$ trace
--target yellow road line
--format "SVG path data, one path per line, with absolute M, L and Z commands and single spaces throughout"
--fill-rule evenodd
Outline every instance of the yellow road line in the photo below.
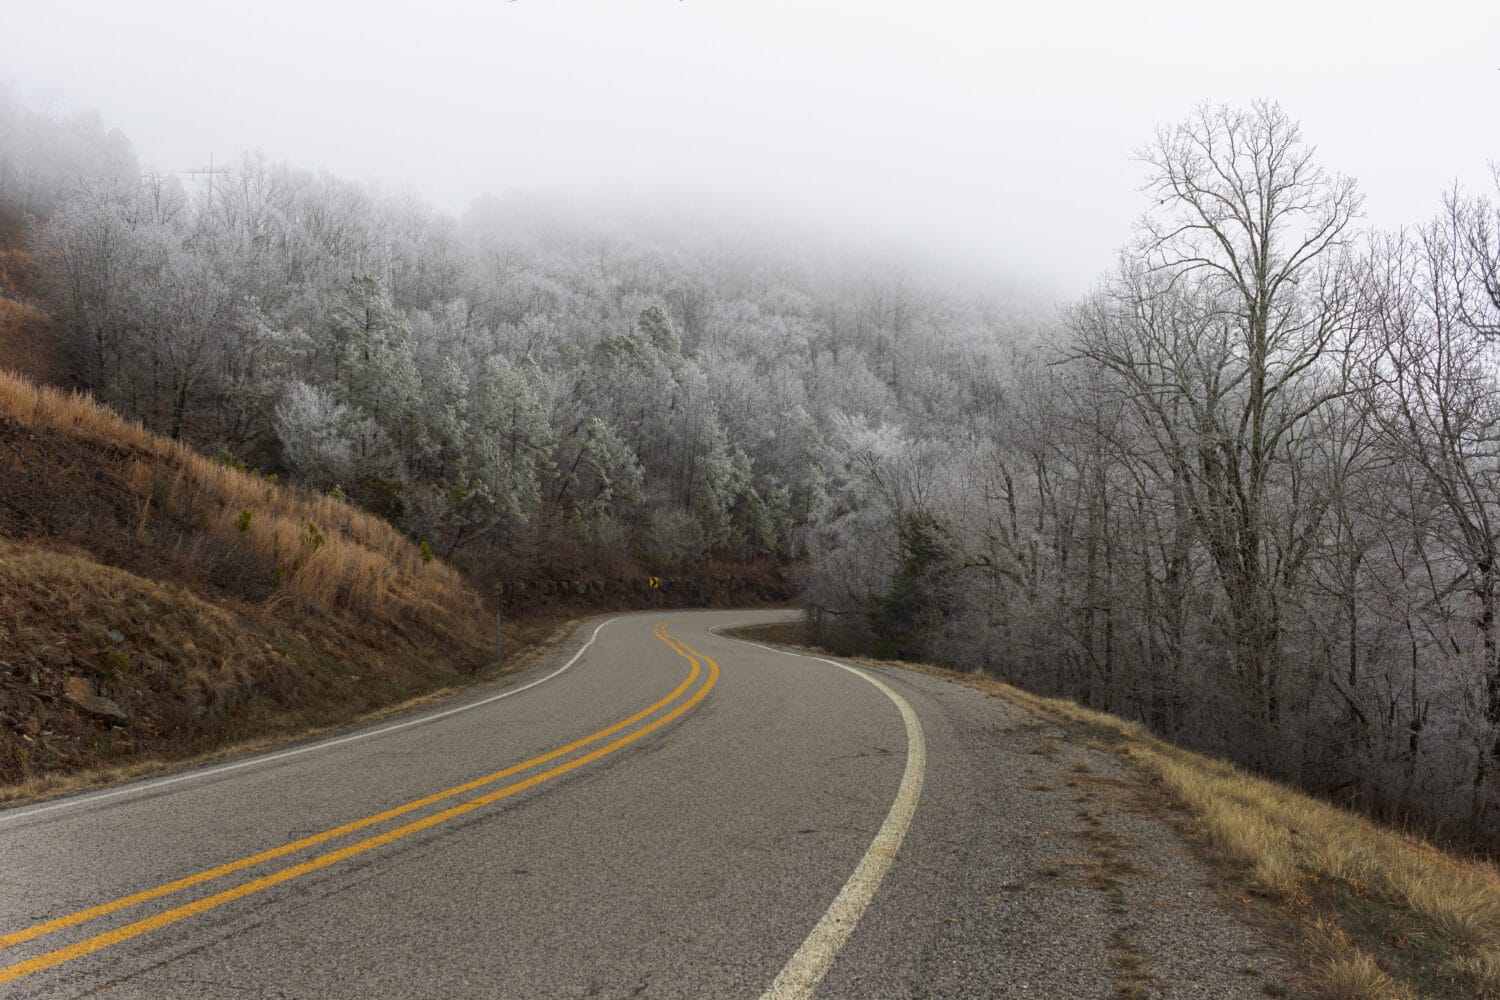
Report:
M 711 667 L 708 679 L 689 699 L 647 725 L 575 759 L 515 783 L 392 830 L 220 892 L 1 969 L 0 984 L 53 967 L 251 895 L 433 827 L 540 784 L 617 751 L 674 720 L 701 701 L 716 684 L 720 668 L 710 657 L 701 657 Z M 664 633 L 664 625 L 657 627 L 657 636 L 694 665 L 697 674 L 700 654 Z
M 65 797 L 33 805 L 0 811 L 0 825 L 48 814 L 82 805 L 93 805 L 124 796 L 131 796 L 248 768 L 258 768 L 270 763 L 326 751 L 336 747 L 379 737 L 472 711 L 518 695 L 550 681 L 571 669 L 594 643 L 605 627 L 620 620 L 618 616 L 607 619 L 596 626 L 589 638 L 557 669 L 526 683 L 508 687 L 496 693 L 444 709 L 420 713 L 398 722 L 360 729 L 346 735 L 330 737 L 301 745 L 235 760 L 231 762 L 125 784 L 110 790 L 96 790 L 77 797 Z
M 132 923 L 63 948 L 0 969 L 0 984 L 49 968 L 333 864 L 429 828 L 529 788 L 614 752 L 668 723 L 702 700 L 717 681 L 719 667 L 712 659 L 702 657 L 711 667 L 708 680 L 692 697 L 652 723 L 572 761 L 403 826 L 193 902 Z M 670 703 L 691 686 L 702 670 L 695 653 L 666 633 L 667 622 L 653 629 L 658 638 L 693 664 L 688 677 L 671 694 L 629 718 L 582 739 L 518 765 L 370 817 L 262 853 L 14 933 L 1 940 L 11 945 L 126 908 L 369 826 L 420 807 L 487 784 L 557 758 L 614 733 L 646 717 Z
M 453 787 L 355 821 L 140 892 L 0 936 L 0 949 L 6 948 L 225 876 L 367 828 L 460 794 L 480 788 L 558 758 L 615 733 L 652 714 L 680 696 L 698 678 L 699 666 L 694 661 L 693 669 L 685 680 L 666 697 L 628 718 L 581 739 L 534 758 Z M 665 642 L 664 633 L 658 632 Z

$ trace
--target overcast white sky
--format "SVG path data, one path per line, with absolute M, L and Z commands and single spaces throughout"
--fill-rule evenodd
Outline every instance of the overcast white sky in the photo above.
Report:
M 255 148 L 275 159 L 412 188 L 455 213 L 480 193 L 522 189 L 694 191 L 816 218 L 857 233 L 895 235 L 926 251 L 940 246 L 1020 282 L 1046 285 L 1062 298 L 1080 293 L 1109 265 L 1143 205 L 1130 151 L 1204 99 L 1234 103 L 1273 97 L 1298 119 L 1327 167 L 1358 177 L 1372 222 L 1389 226 L 1430 216 L 1447 184 L 1488 185 L 1488 161 L 1500 159 L 1500 2 L 1400 2 L 1116 3 L 761 0 L 542 0 L 404 3 L 0 0 L 0 80 L 69 108 L 95 108 L 130 136 L 145 163 L 174 170 Z

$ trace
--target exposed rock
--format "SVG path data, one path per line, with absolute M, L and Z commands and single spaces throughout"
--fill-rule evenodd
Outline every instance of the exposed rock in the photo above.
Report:
M 90 715 L 111 723 L 125 723 L 129 721 L 129 717 L 117 703 L 110 699 L 97 694 L 92 684 L 84 678 L 71 676 L 65 681 L 65 696 L 67 700 Z
M 82 700 L 77 703 L 83 710 L 96 717 L 112 723 L 125 724 L 129 722 L 129 717 L 119 705 L 111 699 L 99 695 L 91 698 Z

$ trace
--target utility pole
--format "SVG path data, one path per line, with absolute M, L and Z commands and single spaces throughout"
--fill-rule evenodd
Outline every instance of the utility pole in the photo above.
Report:
M 183 176 L 194 177 L 202 175 L 207 177 L 207 195 L 210 205 L 212 201 L 213 175 L 231 173 L 226 169 L 215 169 L 214 164 L 214 155 L 211 151 L 208 158 L 208 164 L 206 168 L 198 168 L 169 171 L 172 173 Z

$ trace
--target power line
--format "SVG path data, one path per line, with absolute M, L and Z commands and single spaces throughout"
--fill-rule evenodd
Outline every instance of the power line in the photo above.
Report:
M 209 153 L 207 168 L 198 168 L 179 170 L 172 170 L 168 172 L 178 175 L 191 176 L 205 175 L 208 179 L 208 186 L 207 195 L 211 202 L 212 196 L 213 175 L 218 174 L 227 174 L 232 171 L 223 168 L 215 169 L 213 153 Z

